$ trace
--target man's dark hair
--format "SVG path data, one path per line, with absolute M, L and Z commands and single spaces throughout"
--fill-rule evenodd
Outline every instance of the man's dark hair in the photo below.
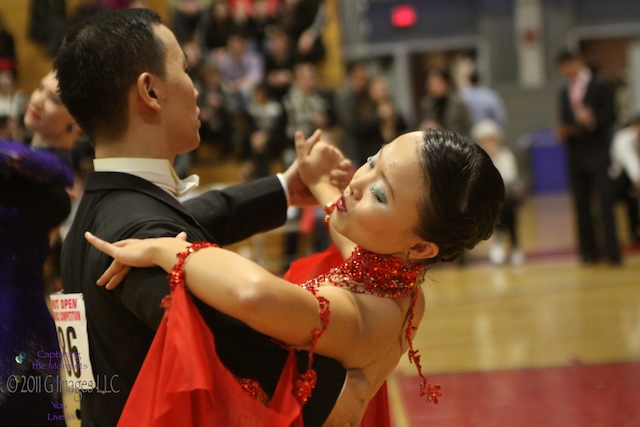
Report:
M 577 60 L 582 59 L 582 55 L 578 50 L 570 49 L 565 49 L 561 51 L 557 54 L 556 61 L 556 65 L 560 65 L 568 61 Z
M 59 94 L 63 103 L 86 134 L 93 140 L 98 136 L 114 139 L 121 137 L 126 130 L 128 115 L 128 92 L 142 72 L 150 72 L 164 79 L 165 73 L 165 47 L 154 31 L 154 26 L 162 24 L 159 15 L 147 9 L 127 9 L 100 13 L 72 28 L 67 34 L 54 62 L 54 70 L 59 82 Z

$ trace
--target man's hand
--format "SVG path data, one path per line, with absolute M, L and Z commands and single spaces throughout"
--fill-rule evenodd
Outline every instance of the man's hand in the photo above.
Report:
M 327 426 L 359 426 L 368 406 L 371 396 L 369 396 L 371 386 L 360 370 L 356 369 L 347 370 L 347 378 L 345 387 L 324 425 Z
M 318 130 L 306 140 L 301 132 L 297 132 L 295 136 L 297 159 L 283 174 L 288 188 L 291 205 L 300 206 L 310 206 L 318 203 L 308 189 L 307 185 L 315 184 L 321 179 L 327 179 L 335 186 L 343 190 L 348 184 L 353 174 L 351 163 L 342 153 L 339 149 L 329 143 L 319 142 L 322 133 Z
M 575 113 L 576 121 L 582 125 L 589 130 L 594 130 L 596 126 L 596 121 L 595 116 L 591 108 L 584 106 L 580 106 Z

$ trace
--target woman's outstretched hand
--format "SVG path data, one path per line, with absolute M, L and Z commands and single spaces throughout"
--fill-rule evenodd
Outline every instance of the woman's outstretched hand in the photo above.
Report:
M 85 239 L 100 251 L 115 259 L 112 263 L 96 282 L 100 286 L 105 286 L 106 289 L 111 290 L 118 286 L 126 276 L 132 267 L 152 267 L 157 265 L 156 252 L 160 240 L 169 240 L 174 242 L 179 241 L 181 246 L 186 248 L 189 244 L 186 240 L 186 233 L 182 232 L 173 238 L 128 239 L 112 243 L 107 242 L 93 235 L 89 232 L 85 232 Z
M 316 184 L 321 180 L 329 180 L 333 186 L 337 187 L 341 192 L 347 186 L 350 181 L 353 174 L 351 163 L 338 148 L 331 144 L 320 140 L 320 134 L 317 130 L 311 138 L 305 139 L 301 131 L 295 133 L 295 146 L 300 177 L 305 184 L 310 187 Z

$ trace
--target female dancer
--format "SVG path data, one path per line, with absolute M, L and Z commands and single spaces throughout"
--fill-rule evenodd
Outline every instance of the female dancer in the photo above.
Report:
M 322 143 L 312 146 L 298 133 L 296 146 L 302 177 L 318 201 L 326 204 L 327 221 L 333 240 L 346 260 L 341 266 L 298 286 L 273 275 L 254 263 L 232 252 L 197 244 L 187 250 L 191 244 L 176 238 L 129 240 L 109 244 L 87 233 L 87 240 L 116 260 L 97 283 L 112 289 L 127 271 L 123 264 L 136 267 L 159 266 L 180 280 L 184 279 L 189 290 L 204 302 L 291 347 L 309 349 L 338 360 L 348 369 L 360 371 L 368 386 L 362 397 L 369 401 L 406 351 L 417 366 L 422 380 L 421 392 L 428 401 L 437 401 L 439 389 L 427 383 L 420 371 L 419 356 L 412 345 L 412 339 L 424 311 L 424 299 L 420 284 L 427 269 L 438 261 L 450 261 L 490 236 L 497 220 L 504 197 L 504 186 L 499 174 L 485 152 L 469 140 L 451 132 L 439 130 L 403 134 L 383 148 L 356 172 L 350 184 L 342 194 L 329 183 L 326 175 L 311 175 L 306 167 L 319 159 L 317 151 L 333 149 Z M 310 369 L 302 375 L 301 388 L 314 380 Z M 356 426 L 363 412 L 355 411 L 352 424 Z M 332 425 L 331 415 L 325 425 Z
M 0 425 L 64 425 L 57 366 L 60 361 L 54 323 L 45 303 L 43 271 L 45 260 L 50 248 L 50 230 L 60 224 L 70 213 L 70 198 L 65 189 L 73 185 L 73 173 L 69 158 L 70 152 L 79 130 L 66 108 L 61 103 L 57 94 L 58 83 L 53 73 L 48 73 L 30 98 L 24 120 L 25 127 L 34 133 L 31 146 L 9 141 L 0 141 L 0 326 Z

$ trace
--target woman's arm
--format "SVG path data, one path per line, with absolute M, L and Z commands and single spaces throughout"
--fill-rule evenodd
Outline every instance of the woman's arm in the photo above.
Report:
M 270 273 L 257 264 L 233 252 L 218 248 L 204 248 L 190 255 L 183 266 L 188 289 L 199 299 L 222 312 L 244 322 L 255 330 L 298 348 L 307 348 L 311 338 L 311 331 L 320 326 L 318 302 L 311 292 L 290 283 Z M 394 300 L 353 293 L 333 286 L 319 287 L 318 293 L 330 301 L 330 318 L 328 327 L 315 348 L 318 353 L 336 359 L 348 368 L 362 367 L 379 355 L 381 346 L 385 348 L 396 339 L 403 323 L 406 309 Z M 158 265 L 169 273 L 177 261 L 177 255 L 188 247 L 189 243 L 176 238 L 130 240 L 109 244 L 87 233 L 87 240 L 97 248 L 121 263 L 135 267 L 148 267 Z M 110 276 L 108 271 L 99 279 L 98 284 L 104 285 Z
M 320 205 L 325 207 L 328 203 L 335 202 L 342 194 L 341 190 L 336 187 L 331 181 L 331 175 L 332 170 L 328 165 L 335 163 L 339 163 L 343 156 L 341 152 L 334 146 L 324 142 L 314 142 L 310 137 L 307 141 L 301 132 L 296 132 L 295 139 L 295 145 L 300 176 Z M 329 229 L 331 237 L 333 241 L 339 249 L 344 259 L 348 258 L 356 247 L 355 243 L 351 241 L 336 231 L 329 221 Z M 333 162 L 327 162 L 327 159 L 333 159 Z

